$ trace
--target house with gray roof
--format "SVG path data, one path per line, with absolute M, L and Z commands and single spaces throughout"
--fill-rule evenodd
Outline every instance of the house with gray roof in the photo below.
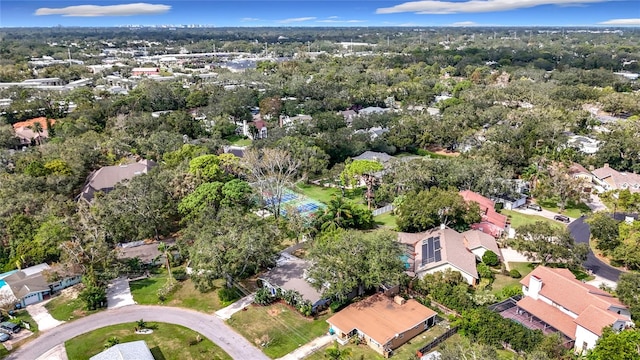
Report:
M 89 177 L 79 197 L 81 199 L 90 202 L 93 200 L 95 193 L 100 192 L 106 193 L 114 189 L 117 184 L 123 181 L 132 179 L 135 176 L 148 173 L 150 169 L 157 164 L 153 161 L 144 159 L 134 163 L 103 167 L 93 172 Z
M 476 261 L 485 251 L 490 250 L 501 256 L 500 252 L 494 238 L 477 230 L 470 230 L 464 233 L 460 233 L 444 225 L 419 233 L 398 232 L 398 241 L 405 246 L 405 253 L 403 257 L 408 275 L 422 278 L 426 274 L 449 270 L 458 271 L 469 284 L 475 285 L 479 279 L 476 267 Z
M 15 305 L 19 307 L 24 307 L 31 304 L 37 303 L 46 299 L 51 295 L 56 292 L 81 282 L 81 275 L 76 275 L 68 276 L 60 280 L 49 282 L 45 273 L 52 270 L 49 265 L 44 263 L 38 265 L 0 275 L 1 282 L 4 283 L 0 288 L 5 288 L 4 291 L 10 291 L 15 299 Z
M 610 167 L 609 164 L 604 164 L 604 166 L 592 171 L 594 184 L 595 183 L 601 187 L 606 191 L 613 190 L 628 190 L 633 193 L 640 192 L 640 174 L 625 172 L 620 172 Z
M 278 290 L 283 291 L 292 290 L 297 292 L 306 300 L 310 301 L 312 305 L 312 311 L 315 312 L 317 308 L 328 303 L 328 299 L 324 299 L 321 293 L 312 285 L 313 279 L 308 278 L 307 271 L 311 267 L 311 263 L 287 253 L 282 253 L 280 259 L 278 259 L 276 267 L 259 277 L 263 287 L 268 288 L 274 297 Z
M 117 344 L 90 358 L 90 360 L 155 360 L 145 341 L 142 340 L 118 344 Z

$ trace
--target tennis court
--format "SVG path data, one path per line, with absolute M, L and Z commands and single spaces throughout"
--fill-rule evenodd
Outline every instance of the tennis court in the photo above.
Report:
M 296 193 L 291 190 L 287 189 L 281 199 L 281 209 L 280 211 L 281 215 L 286 216 L 288 211 L 295 209 L 295 211 L 304 216 L 309 218 L 313 218 L 317 210 L 324 208 L 324 204 L 300 194 Z M 266 205 L 271 206 L 278 202 L 276 198 L 267 192 L 263 192 L 263 197 Z

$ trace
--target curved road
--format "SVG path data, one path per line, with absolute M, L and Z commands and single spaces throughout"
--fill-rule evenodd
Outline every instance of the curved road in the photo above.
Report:
M 612 267 L 598 259 L 589 246 L 589 253 L 587 259 L 584 263 L 584 266 L 588 269 L 592 270 L 594 274 L 613 282 L 617 282 L 619 277 L 622 272 L 616 268 Z M 585 243 L 589 245 L 590 233 L 590 229 L 588 224 L 584 222 L 585 218 L 583 217 L 577 219 L 567 226 L 574 240 L 579 243 Z
M 52 348 L 74 337 L 106 326 L 129 322 L 134 322 L 141 319 L 147 321 L 171 323 L 184 326 L 198 332 L 216 344 L 234 359 L 250 359 L 265 360 L 270 359 L 216 316 L 185 309 L 168 307 L 135 305 L 131 305 L 101 312 L 67 323 L 43 333 L 38 337 L 24 345 L 8 356 L 6 360 L 31 359 L 36 359 Z

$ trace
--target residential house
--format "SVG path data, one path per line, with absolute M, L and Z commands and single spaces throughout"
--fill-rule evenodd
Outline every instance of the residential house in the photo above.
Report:
M 319 308 L 328 304 L 329 300 L 322 297 L 321 292 L 316 289 L 312 284 L 313 280 L 307 276 L 307 272 L 311 265 L 311 263 L 286 253 L 282 253 L 280 258 L 274 268 L 259 277 L 262 286 L 268 288 L 275 297 L 278 290 L 283 291 L 291 290 L 298 292 L 304 299 L 312 303 L 312 312 L 316 312 Z
M 545 333 L 558 332 L 574 342 L 575 351 L 580 352 L 593 348 L 600 337 L 604 327 L 612 326 L 614 330 L 618 331 L 633 325 L 628 307 L 610 294 L 591 285 L 578 281 L 568 269 L 557 269 L 539 266 L 521 280 L 523 294 L 523 298 L 517 302 L 517 314 L 522 318 L 519 322 L 528 327 L 542 329 Z
M 594 183 L 601 187 L 603 191 L 616 190 L 623 190 L 627 189 L 633 193 L 640 192 L 640 174 L 620 172 L 610 167 L 609 164 L 604 164 L 604 166 L 592 171 Z
M 466 190 L 458 192 L 467 203 L 472 202 L 478 203 L 481 211 L 481 222 L 476 224 L 471 225 L 472 229 L 476 229 L 489 234 L 497 238 L 501 236 L 506 231 L 508 231 L 509 224 L 508 217 L 499 213 L 495 210 L 495 205 L 493 201 L 479 194 L 469 190 Z
M 14 131 L 22 146 L 27 146 L 33 143 L 41 143 L 48 138 L 49 134 L 49 127 L 54 125 L 56 121 L 55 119 L 48 119 L 45 117 L 39 117 L 13 124 Z M 39 123 L 42 129 L 38 134 L 33 129 L 34 124 Z
M 478 230 L 470 230 L 464 233 L 460 233 L 444 225 L 420 233 L 398 233 L 398 241 L 406 246 L 403 258 L 408 275 L 422 278 L 426 274 L 449 270 L 458 271 L 469 285 L 475 285 L 479 279 L 476 267 L 476 261 L 488 250 L 494 251 L 498 256 L 503 257 L 494 239 Z
M 229 146 L 223 146 L 223 149 L 224 153 L 228 153 L 233 155 L 239 158 L 243 158 L 244 154 L 246 150 L 246 146 L 236 146 L 233 145 Z
M 105 193 L 114 189 L 115 185 L 123 181 L 132 179 L 135 176 L 148 173 L 149 170 L 156 165 L 153 161 L 144 159 L 134 163 L 103 167 L 93 172 L 89 177 L 85 186 L 84 186 L 79 198 L 88 202 L 92 201 L 96 192 L 101 192 Z
M 148 76 L 155 75 L 160 75 L 160 69 L 156 67 L 140 67 L 136 68 L 131 69 L 131 75 L 134 76 L 140 76 L 144 75 Z
M 160 264 L 164 254 L 159 249 L 159 242 L 153 241 L 136 241 L 132 242 L 118 244 L 117 251 L 117 259 L 139 259 L 141 264 L 153 266 Z M 167 248 L 171 247 L 176 244 L 174 239 L 170 239 L 163 241 Z
M 581 165 L 577 163 L 572 163 L 568 170 L 568 174 L 573 178 L 582 180 L 583 186 L 583 191 L 589 193 L 592 191 L 592 187 L 594 178 L 593 174 Z
M 383 164 L 384 165 L 390 161 L 395 158 L 394 157 L 385 153 L 381 152 L 365 151 L 365 152 L 353 158 L 353 160 L 366 160 L 377 161 Z
M 392 110 L 388 108 L 383 108 L 375 106 L 376 107 L 372 106 L 371 107 L 367 107 L 362 109 L 358 111 L 358 116 L 366 116 L 374 114 L 383 114 L 388 112 Z
M 279 126 L 282 127 L 287 127 L 296 123 L 309 123 L 313 118 L 309 115 L 300 114 L 292 117 L 286 116 L 280 116 L 279 119 Z
M 267 138 L 267 134 L 268 130 L 266 121 L 262 120 L 261 116 L 259 114 L 253 116 L 253 122 L 248 122 L 245 120 L 243 120 L 242 129 L 242 135 L 247 137 L 253 140 Z M 254 126 L 256 130 L 255 133 L 252 131 L 251 126 Z
M 357 114 L 358 113 L 354 110 L 343 110 L 345 111 L 340 111 L 338 114 L 343 116 L 346 124 L 350 127 Z
M 15 305 L 18 307 L 24 307 L 31 304 L 37 303 L 46 299 L 56 292 L 76 284 L 82 280 L 80 275 L 67 276 L 61 280 L 53 281 L 47 281 L 46 272 L 51 270 L 50 266 L 44 263 L 23 269 L 14 271 L 0 275 L 0 288 L 3 288 L 3 293 L 7 293 L 10 291 L 15 299 Z
M 413 299 L 406 300 L 399 296 L 392 298 L 379 293 L 356 303 L 350 305 L 326 320 L 330 325 L 329 333 L 336 334 L 338 343 L 346 344 L 352 336 L 358 336 L 375 351 L 386 357 L 390 355 L 392 351 L 437 323 L 437 313 Z
M 144 340 L 138 340 L 114 345 L 103 351 L 91 357 L 90 360 L 121 360 L 125 359 L 134 360 L 154 360 L 154 357 Z
M 586 154 L 595 154 L 599 149 L 600 145 L 600 141 L 589 137 L 571 134 L 568 138 L 567 145 L 574 147 Z

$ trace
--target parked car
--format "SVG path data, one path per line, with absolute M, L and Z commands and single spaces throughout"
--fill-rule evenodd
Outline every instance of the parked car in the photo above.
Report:
M 554 218 L 554 220 L 560 221 L 565 223 L 569 223 L 570 222 L 570 218 L 564 215 L 555 215 Z
M 10 322 L 4 322 L 0 323 L 0 329 L 7 331 L 5 332 L 14 333 L 18 333 L 21 329 L 20 325 Z
M 10 339 L 11 339 L 11 335 L 6 333 L 0 332 L 0 343 L 4 342 Z
M 537 211 L 542 211 L 542 209 L 540 205 L 533 203 L 529 204 L 527 206 L 528 210 L 529 209 Z

